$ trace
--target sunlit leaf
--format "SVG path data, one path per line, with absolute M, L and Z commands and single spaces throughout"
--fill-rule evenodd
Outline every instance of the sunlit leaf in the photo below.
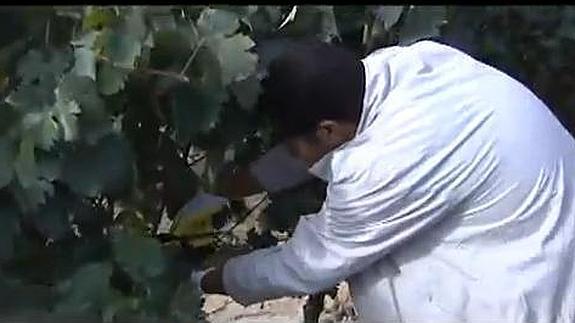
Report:
M 234 81 L 239 81 L 244 79 L 254 72 L 257 62 L 257 56 L 249 51 L 255 44 L 250 37 L 238 34 L 231 37 L 225 38 L 212 39 L 208 41 L 208 45 L 218 58 L 221 68 L 222 78 L 222 82 L 226 85 Z
M 217 35 L 230 35 L 236 31 L 239 27 L 238 15 L 230 11 L 218 9 L 206 8 L 201 14 L 197 22 L 198 30 L 206 37 Z
M 26 136 L 20 140 L 18 153 L 15 160 L 14 167 L 17 178 L 21 186 L 25 189 L 30 187 L 37 183 L 37 178 L 38 172 L 37 170 L 34 149 L 34 139 L 30 136 Z
M 108 8 L 96 7 L 91 6 L 86 8 L 86 12 L 83 20 L 82 27 L 84 30 L 95 29 L 100 29 L 103 27 L 109 26 L 116 22 L 118 18 L 116 14 L 112 8 Z
M 113 31 L 105 33 L 103 42 L 104 44 L 103 55 L 111 62 L 117 66 L 128 69 L 133 68 L 137 57 L 141 54 L 142 48 L 142 41 L 131 34 L 126 34 Z

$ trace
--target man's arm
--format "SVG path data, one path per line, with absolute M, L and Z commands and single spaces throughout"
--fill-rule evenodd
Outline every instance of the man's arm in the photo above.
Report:
M 440 192 L 430 193 L 425 182 L 437 180 L 424 174 L 413 178 L 405 179 L 406 184 L 416 182 L 421 185 L 423 189 L 412 189 L 408 187 L 393 188 L 387 187 L 389 182 L 373 180 L 369 178 L 372 174 L 366 172 L 363 176 L 350 177 L 348 181 L 330 185 L 328 189 L 328 197 L 324 206 L 318 214 L 301 218 L 292 238 L 285 244 L 255 251 L 249 254 L 230 259 L 224 266 L 205 276 L 203 285 L 205 292 L 227 293 L 243 306 L 279 297 L 313 294 L 331 287 L 364 269 L 387 254 L 395 247 L 407 241 L 432 225 L 449 213 L 451 203 L 447 199 L 447 194 Z M 442 180 L 449 181 L 449 175 Z

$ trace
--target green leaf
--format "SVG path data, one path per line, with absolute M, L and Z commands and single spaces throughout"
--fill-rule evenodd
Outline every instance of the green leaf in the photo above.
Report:
M 11 141 L 6 138 L 0 137 L 0 188 L 7 186 L 12 180 L 14 173 L 13 165 L 15 157 L 15 153 L 13 145 Z
M 445 6 L 412 6 L 408 12 L 405 20 L 400 30 L 399 45 L 408 45 L 424 38 L 439 36 L 439 27 L 444 24 L 447 14 Z
M 57 78 L 65 71 L 70 64 L 70 58 L 69 53 L 60 51 L 51 51 L 44 53 L 37 50 L 30 50 L 18 63 L 17 75 L 19 76 L 24 84 L 29 84 L 37 79 L 42 80 L 48 78 Z
M 197 286 L 191 282 L 187 281 L 180 284 L 177 289 L 174 295 L 170 306 L 172 315 L 178 320 L 182 322 L 195 322 L 202 318 L 203 314 L 202 307 L 202 297 L 199 286 Z
M 111 263 L 90 263 L 79 268 L 70 279 L 58 286 L 58 289 L 62 297 L 56 308 L 56 312 L 67 312 L 80 313 L 92 310 L 98 310 L 108 303 L 113 291 L 110 286 L 110 280 L 113 270 Z
M 117 68 L 113 66 L 108 62 L 104 62 L 98 67 L 98 72 L 97 79 L 99 91 L 104 95 L 110 95 L 115 94 L 123 89 L 128 75 L 128 71 L 123 69 Z
M 62 161 L 60 154 L 53 150 L 49 152 L 38 150 L 36 153 L 36 160 L 37 166 L 39 173 L 39 177 L 51 182 L 59 178 L 61 173 Z
M 142 49 L 142 41 L 133 35 L 113 31 L 109 31 L 103 35 L 104 39 L 103 40 L 104 45 L 103 54 L 106 58 L 116 66 L 128 69 L 133 68 L 137 57 L 140 56 Z
M 120 195 L 131 189 L 134 179 L 133 164 L 134 162 L 132 153 L 129 145 L 122 137 L 111 135 L 103 138 L 95 145 L 82 145 L 72 150 L 65 158 L 61 180 L 69 186 L 75 193 L 86 196 L 94 197 L 100 194 Z
M 55 90 L 57 86 L 56 80 L 52 78 L 48 78 L 36 84 L 31 84 L 20 86 L 17 90 L 13 92 L 6 98 L 6 102 L 13 106 L 18 110 L 24 112 L 36 112 L 43 111 L 50 108 L 55 103 L 56 99 Z
M 63 100 L 77 102 L 80 106 L 82 111 L 82 115 L 97 115 L 106 114 L 104 100 L 99 95 L 96 82 L 92 78 L 85 76 L 80 76 L 69 74 L 64 79 L 59 88 L 59 93 L 62 97 Z
M 39 205 L 44 204 L 46 200 L 46 196 L 52 196 L 54 193 L 54 188 L 52 184 L 48 181 L 42 179 L 38 179 L 34 184 L 24 189 L 20 184 L 15 184 L 12 188 L 12 192 L 21 210 L 26 213 L 36 211 Z
M 67 75 L 59 88 L 61 94 L 68 100 L 73 100 L 79 104 L 81 108 L 81 113 L 77 117 L 77 122 L 81 139 L 90 144 L 94 144 L 103 137 L 114 132 L 113 121 L 106 110 L 105 101 L 99 95 L 96 82 L 89 77 L 83 76 Z
M 24 123 L 29 125 L 27 127 L 32 127 L 31 131 L 33 135 L 35 144 L 40 148 L 45 150 L 49 150 L 54 144 L 58 140 L 59 134 L 59 124 L 50 116 L 53 115 L 49 112 L 44 112 L 42 113 L 35 113 L 27 114 L 24 119 Z
M 86 8 L 86 12 L 83 20 L 82 25 L 83 30 L 96 29 L 100 29 L 103 27 L 109 26 L 113 24 L 119 19 L 112 8 L 108 8 L 96 7 L 91 6 Z
M 165 269 L 165 259 L 159 242 L 155 239 L 131 234 L 124 232 L 119 232 L 114 235 L 113 244 L 114 258 L 121 268 L 127 272 L 135 281 L 142 282 L 149 278 L 155 277 L 161 275 Z
M 210 8 L 207 8 L 202 11 L 197 21 L 197 26 L 200 33 L 205 37 L 225 35 L 232 35 L 239 27 L 238 15 L 230 11 Z
M 21 139 L 19 146 L 19 150 L 15 160 L 14 167 L 15 172 L 18 180 L 22 188 L 26 189 L 36 184 L 38 180 L 37 178 L 38 172 L 36 165 L 34 149 L 34 139 L 30 136 L 26 136 Z
M 196 46 L 197 40 L 193 32 L 186 32 L 180 28 L 176 30 L 162 30 L 154 34 L 155 47 L 152 51 L 152 56 L 151 60 L 154 68 L 165 69 L 173 65 L 177 65 L 179 69 L 184 65 L 194 46 Z
M 54 240 L 58 240 L 64 237 L 71 229 L 70 224 L 68 207 L 69 201 L 65 195 L 59 194 L 55 194 L 53 197 L 49 198 L 45 204 L 40 207 L 37 211 L 27 215 L 38 231 L 46 238 Z
M 295 15 L 290 15 L 282 24 L 281 33 L 288 36 L 295 37 L 307 37 L 312 36 L 326 42 L 335 37 L 339 37 L 339 33 L 333 9 L 333 6 L 300 5 L 295 9 Z M 292 22 L 287 23 L 290 17 L 294 18 Z
M 58 93 L 59 91 L 57 89 L 57 100 L 54 106 L 53 111 L 53 115 L 58 122 L 62 133 L 64 141 L 71 141 L 75 139 L 77 135 L 77 115 L 80 111 L 78 104 L 74 101 L 70 100 L 66 100 Z
M 0 103 L 0 136 L 12 137 L 15 133 L 19 131 L 19 122 L 21 119 L 21 113 L 17 112 L 16 109 L 9 104 L 5 103 Z
M 72 73 L 78 76 L 86 76 L 94 80 L 96 79 L 96 56 L 93 50 L 86 48 L 78 48 L 74 50 L 75 61 Z
M 143 41 L 147 34 L 147 27 L 145 21 L 145 6 L 130 6 L 127 11 L 129 11 L 125 14 L 125 18 L 123 26 L 122 31 L 130 35 L 139 41 Z
M 245 79 L 231 84 L 231 89 L 243 109 L 250 111 L 254 108 L 262 89 L 259 80 L 253 75 Z
M 399 18 L 400 18 L 404 8 L 404 6 L 377 6 L 374 10 L 376 18 L 380 21 L 382 21 L 386 30 L 387 30 L 398 22 Z
M 247 36 L 238 34 L 231 37 L 212 39 L 208 40 L 207 44 L 216 56 L 220 64 L 222 80 L 223 84 L 226 85 L 234 81 L 239 81 L 245 79 L 255 71 L 257 60 L 257 56 L 254 54 L 247 51 L 256 44 Z
M 13 253 L 14 243 L 13 238 L 20 233 L 19 217 L 18 210 L 14 207 L 10 205 L 3 205 L 0 209 L 0 262 L 7 259 L 11 258 Z
M 257 10 L 253 12 L 247 17 L 242 18 L 242 21 L 249 25 L 252 31 L 253 31 L 252 35 L 255 36 L 271 34 L 276 31 L 281 22 L 281 9 L 277 6 L 258 6 Z
M 186 86 L 179 86 L 174 91 L 172 95 L 172 113 L 174 126 L 176 130 L 176 137 L 178 142 L 182 144 L 188 143 L 194 135 L 208 130 L 214 127 L 221 109 L 221 101 L 219 97 L 215 96 L 213 92 L 206 91 L 202 91 L 198 88 Z

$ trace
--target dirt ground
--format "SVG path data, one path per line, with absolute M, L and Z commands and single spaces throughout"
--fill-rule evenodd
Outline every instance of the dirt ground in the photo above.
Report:
M 227 322 L 242 323 L 266 323 L 270 322 L 279 323 L 303 323 L 303 307 L 306 302 L 306 298 L 284 298 L 253 305 L 246 307 L 234 302 L 230 297 L 215 295 L 210 295 L 206 297 L 204 309 L 208 316 L 208 321 L 214 323 L 223 323 Z M 349 296 L 347 285 L 343 284 L 338 294 L 335 299 L 327 297 L 324 306 L 324 311 L 320 317 L 320 323 L 355 323 L 357 318 L 351 313 L 353 305 Z

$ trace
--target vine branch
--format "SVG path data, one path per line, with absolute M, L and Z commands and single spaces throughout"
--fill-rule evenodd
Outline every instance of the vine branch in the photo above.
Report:
M 197 45 L 192 52 L 190 56 L 186 62 L 184 66 L 180 72 L 179 75 L 184 77 L 185 74 L 191 65 L 193 61 L 197 55 L 199 51 L 199 50 L 203 45 L 205 41 L 205 38 L 201 38 Z

